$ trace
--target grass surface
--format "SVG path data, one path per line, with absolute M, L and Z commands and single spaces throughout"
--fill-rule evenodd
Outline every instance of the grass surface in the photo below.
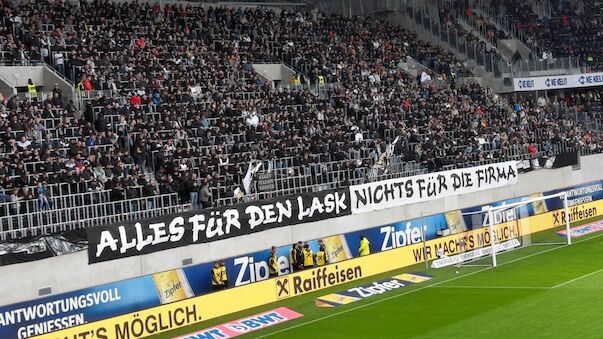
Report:
M 573 246 L 532 246 L 498 255 L 499 267 L 461 267 L 457 275 L 455 266 L 426 272 L 434 276 L 432 280 L 402 288 L 336 308 L 317 308 L 314 303 L 315 298 L 379 280 L 404 272 L 425 271 L 425 264 L 414 266 L 327 289 L 215 319 L 154 336 L 153 338 L 170 338 L 282 306 L 290 308 L 305 315 L 298 319 L 251 333 L 247 337 L 292 338 L 411 338 L 603 338 L 603 232 L 574 239 Z M 559 240 L 552 229 L 534 236 L 538 241 Z M 572 226 L 594 221 L 588 220 Z

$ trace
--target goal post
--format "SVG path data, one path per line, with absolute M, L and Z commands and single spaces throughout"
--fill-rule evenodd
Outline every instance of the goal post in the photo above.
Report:
M 490 235 L 490 247 L 492 266 L 497 267 L 497 255 L 499 252 L 511 250 L 518 248 L 539 245 L 571 245 L 571 239 L 569 213 L 568 196 L 567 192 L 563 191 L 558 193 L 544 196 L 531 197 L 514 203 L 498 206 L 487 206 L 486 210 L 488 215 L 487 222 Z M 531 217 L 544 213 L 548 213 L 548 205 L 556 206 L 554 199 L 561 200 L 561 205 L 563 226 L 565 230 L 564 234 L 556 232 L 557 226 L 538 223 L 534 224 Z M 511 236 L 504 235 L 501 231 L 499 220 L 505 218 L 496 218 L 502 214 L 511 215 L 514 220 L 510 222 L 505 220 L 508 227 L 516 228 Z M 553 202 L 551 205 L 547 202 Z
M 537 245 L 559 246 L 571 244 L 568 196 L 567 192 L 563 191 L 555 194 L 548 195 L 536 194 L 526 197 L 479 207 L 479 209 L 470 209 L 462 211 L 454 211 L 453 215 L 447 217 L 449 234 L 456 236 L 456 250 L 437 254 L 438 259 L 433 261 L 431 267 L 436 268 L 454 265 L 458 267 L 465 266 L 492 266 L 496 267 L 499 263 L 498 254 Z

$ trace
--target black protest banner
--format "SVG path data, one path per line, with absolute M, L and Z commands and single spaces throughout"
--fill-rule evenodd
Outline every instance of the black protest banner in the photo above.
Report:
M 90 264 L 116 259 L 150 253 L 191 244 L 204 243 L 301 223 L 316 221 L 351 214 L 348 190 L 338 190 L 279 197 L 274 199 L 258 201 L 220 208 L 167 215 L 150 219 L 93 227 L 86 230 L 88 242 L 88 255 Z

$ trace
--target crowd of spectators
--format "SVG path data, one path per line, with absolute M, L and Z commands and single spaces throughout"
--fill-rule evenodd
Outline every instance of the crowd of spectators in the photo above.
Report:
M 537 152 L 555 152 L 561 144 L 601 151 L 600 137 L 557 113 L 554 102 L 509 101 L 476 84 L 455 84 L 455 77 L 471 73 L 455 56 L 427 43 L 399 27 L 373 19 L 330 16 L 315 11 L 308 13 L 268 10 L 147 5 L 138 3 L 35 1 L 13 6 L 11 1 L 3 0 L 0 11 L 8 20 L 1 24 L 0 44 L 5 57 L 41 59 L 78 78 L 80 90 L 92 94 L 81 114 L 72 103 L 53 96 L 43 101 L 4 96 L 0 102 L 0 187 L 6 202 L 37 198 L 41 209 L 52 207 L 48 199 L 54 193 L 50 185 L 68 184 L 70 193 L 108 190 L 110 201 L 176 192 L 181 201 L 205 208 L 216 204 L 219 198 L 236 196 L 252 160 L 264 161 L 263 171 L 286 168 L 288 176 L 318 178 L 326 168 L 350 170 L 338 180 L 345 185 L 364 169 L 387 165 L 387 155 L 432 171 L 452 166 L 466 166 L 483 161 L 503 160 Z M 252 62 L 282 60 L 301 72 L 305 86 L 282 87 L 255 73 Z M 431 69 L 415 78 L 406 73 L 400 66 L 410 56 Z M 327 78 L 324 85 L 319 84 L 319 77 Z
M 461 53 L 465 54 L 469 59 L 473 60 L 480 66 L 484 66 L 486 70 L 493 73 L 496 78 L 501 76 L 500 66 L 499 63 L 505 58 L 497 51 L 497 44 L 499 39 L 506 39 L 506 34 L 502 31 L 497 29 L 495 25 L 487 20 L 483 15 L 475 15 L 470 7 L 466 8 L 460 7 L 453 2 L 444 2 L 439 9 L 439 20 L 442 31 L 439 36 L 445 39 Z M 458 21 L 457 17 L 463 17 L 469 27 L 474 27 L 474 29 L 468 30 Z M 490 46 L 487 45 L 489 40 Z
M 580 63 L 594 71 L 603 70 L 603 4 L 596 0 L 582 0 L 578 1 L 560 0 L 550 0 L 551 8 L 550 16 L 539 16 L 533 9 L 530 2 L 515 0 L 491 1 L 488 6 L 496 13 L 501 13 L 516 31 L 526 45 L 536 53 L 531 56 L 536 59 L 547 59 L 569 57 L 576 58 Z M 471 11 L 471 1 L 458 1 L 465 6 L 467 11 Z

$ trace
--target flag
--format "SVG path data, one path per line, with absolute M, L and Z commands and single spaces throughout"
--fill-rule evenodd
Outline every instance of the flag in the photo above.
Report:
M 394 141 L 387 146 L 386 154 L 387 158 L 391 157 L 394 153 L 394 149 L 396 144 L 398 143 L 400 136 L 397 136 Z
M 432 80 L 431 76 L 427 74 L 427 73 L 423 71 L 421 74 L 420 82 L 423 83 L 427 81 L 431 81 Z
M 254 167 L 253 161 L 249 163 L 249 164 L 246 175 L 243 179 L 243 185 L 246 193 L 249 194 L 251 193 L 251 187 L 253 176 L 262 166 L 262 162 L 258 162 Z

